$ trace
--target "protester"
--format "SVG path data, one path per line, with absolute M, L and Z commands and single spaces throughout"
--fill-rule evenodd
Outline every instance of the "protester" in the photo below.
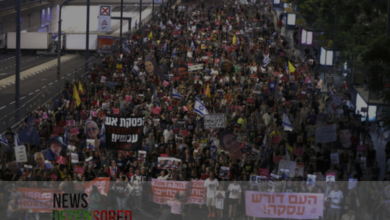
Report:
M 387 185 L 383 184 L 373 185 L 370 191 L 348 189 L 348 181 L 382 180 L 377 155 L 386 155 L 386 173 L 390 168 L 390 145 L 386 147 L 386 152 L 380 152 L 361 120 L 362 115 L 352 105 L 351 96 L 344 93 L 349 88 L 345 81 L 342 86 L 335 86 L 335 77 L 330 72 L 324 80 L 316 76 L 318 68 L 309 66 L 318 62 L 318 56 L 313 56 L 309 47 L 305 49 L 306 57 L 297 56 L 288 39 L 280 34 L 276 22 L 284 17 L 275 20 L 266 2 L 227 1 L 200 11 L 206 4 L 191 4 L 176 12 L 167 6 L 155 22 L 145 22 L 142 31 L 132 34 L 125 44 L 130 50 L 123 50 L 123 46 L 116 41 L 110 54 L 102 54 L 102 58 L 84 77 L 68 83 L 65 91 L 57 94 L 52 100 L 27 116 L 24 129 L 8 130 L 4 136 L 9 146 L 4 148 L 1 180 L 15 181 L 18 186 L 38 186 L 43 190 L 63 187 L 69 180 L 82 189 L 88 182 L 103 178 L 110 181 L 108 195 L 113 196 L 110 205 L 141 212 L 153 204 L 164 205 L 166 200 L 157 201 L 149 198 L 153 193 L 153 182 L 201 183 L 204 194 L 201 202 L 191 204 L 207 205 L 205 216 L 218 217 L 255 217 L 243 211 L 247 205 L 246 192 L 317 193 L 325 195 L 326 217 L 338 220 L 352 217 L 368 210 L 357 208 L 357 197 L 361 202 L 373 205 Z M 13 146 L 17 146 L 19 134 L 25 135 L 30 148 L 26 147 L 27 162 L 15 161 Z M 180 218 L 189 203 L 175 193 L 175 199 L 169 202 L 173 218 Z M 99 199 L 93 186 L 92 209 L 99 209 Z M 378 124 L 378 140 L 383 141 L 385 128 Z M 13 199 L 8 214 L 17 208 Z M 344 196 L 349 208 L 343 207 Z M 255 5 L 263 10 L 254 12 Z M 8 190 L 3 196 L 10 196 Z

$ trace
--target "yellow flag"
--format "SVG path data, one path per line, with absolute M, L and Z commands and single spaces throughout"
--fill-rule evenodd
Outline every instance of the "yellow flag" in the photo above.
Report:
M 153 34 L 152 31 L 151 31 L 148 37 L 151 39 L 153 38 Z
M 295 68 L 290 62 L 291 61 L 288 61 L 288 65 L 289 73 L 294 72 L 295 72 L 296 69 Z
M 160 40 L 157 40 L 157 44 L 160 44 Z
M 74 85 L 73 94 L 73 98 L 77 100 L 76 101 L 77 106 L 79 106 L 81 103 L 80 97 L 79 96 L 78 91 L 76 87 L 76 85 Z
M 237 41 L 236 36 L 237 35 L 234 35 L 233 40 L 233 45 L 237 44 L 236 43 L 236 39 Z
M 81 82 L 80 80 L 79 82 L 79 86 L 78 90 L 80 90 L 82 94 L 84 94 L 83 89 Z
M 211 97 L 209 84 L 207 84 L 206 93 L 207 97 Z

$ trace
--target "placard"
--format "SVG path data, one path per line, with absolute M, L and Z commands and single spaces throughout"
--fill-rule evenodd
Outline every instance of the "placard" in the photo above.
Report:
M 144 121 L 144 116 L 123 117 L 115 116 L 106 116 L 105 121 L 106 134 L 106 138 L 107 146 L 112 149 L 115 150 L 136 151 L 141 150 L 142 146 L 142 140 Z
M 26 149 L 24 145 L 18 145 L 20 146 L 16 146 L 14 147 L 15 153 L 15 157 L 17 162 L 27 162 L 27 158 Z
M 316 129 L 316 134 L 315 139 L 316 137 L 316 143 L 326 143 L 333 142 L 337 140 L 337 128 L 335 124 L 334 124 L 330 126 L 326 126 L 318 127 Z
M 333 153 L 330 155 L 331 159 L 331 163 L 332 165 L 339 164 L 339 154 L 337 153 Z
M 71 163 L 79 163 L 79 158 L 77 153 L 72 153 L 70 154 L 71 158 Z
M 319 216 L 323 216 L 324 208 L 324 193 L 270 193 L 266 192 L 250 191 L 245 191 L 245 197 L 246 215 L 258 218 L 267 219 L 271 218 L 286 219 L 318 219 Z
M 226 128 L 226 124 L 225 115 L 224 113 L 221 113 L 217 114 L 210 114 L 204 115 L 204 129 L 209 129 L 222 128 Z
M 200 64 L 196 65 L 188 66 L 188 71 L 192 71 L 201 70 L 203 69 L 203 64 Z
M 296 163 L 297 162 L 293 161 L 280 160 L 279 163 L 279 169 L 278 174 L 279 176 L 281 172 L 280 169 L 286 169 L 290 171 L 291 171 L 293 172 L 289 172 L 288 177 L 293 178 L 295 174 L 296 164 Z

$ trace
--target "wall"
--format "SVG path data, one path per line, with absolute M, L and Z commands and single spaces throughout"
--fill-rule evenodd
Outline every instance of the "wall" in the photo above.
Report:
M 39 4 L 32 6 L 26 7 L 22 7 L 21 12 L 22 21 L 21 24 L 21 30 L 29 32 L 38 32 L 38 29 L 47 23 L 49 27 L 49 32 L 56 32 L 58 25 L 57 4 L 59 4 L 61 0 L 53 0 L 49 2 L 43 1 L 39 6 Z M 16 10 L 11 10 L 13 11 L 8 11 L 0 13 L 0 34 L 4 34 L 10 32 L 16 32 Z M 47 9 L 51 6 L 51 12 L 50 21 L 48 21 L 47 14 Z M 42 21 L 42 9 L 46 10 L 45 11 L 45 17 Z

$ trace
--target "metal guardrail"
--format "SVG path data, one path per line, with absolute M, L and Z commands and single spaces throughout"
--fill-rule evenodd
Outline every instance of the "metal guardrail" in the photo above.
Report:
M 58 91 L 58 86 L 57 80 L 45 88 L 45 89 L 22 105 L 20 108 L 9 113 L 0 119 L 0 133 L 4 133 L 10 126 L 13 129 L 18 128 L 24 120 L 27 114 L 36 110 L 39 105 L 44 106 L 50 100 L 55 96 Z M 156 7 L 153 13 L 149 14 L 148 16 L 141 21 L 141 29 L 138 24 L 137 27 L 133 27 L 130 31 L 129 35 L 133 34 L 141 30 L 141 31 L 148 25 L 151 20 L 155 19 L 158 14 L 164 11 L 167 3 L 163 3 Z M 84 65 L 68 73 L 61 77 L 61 81 L 60 92 L 64 87 L 64 82 L 67 80 L 71 81 L 79 77 L 83 78 L 87 76 L 87 73 L 83 73 Z M 90 67 L 95 64 L 101 60 L 96 60 L 99 56 L 97 53 L 94 57 L 89 60 Z M 15 121 L 16 114 L 18 114 L 20 121 L 16 122 Z M 171 5 L 174 5 L 178 0 L 173 3 L 171 1 Z
M 40 106 L 46 105 L 48 101 L 54 97 L 58 91 L 62 91 L 64 87 L 67 80 L 71 81 L 80 77 L 83 78 L 88 74 L 84 72 L 84 65 L 76 68 L 72 71 L 61 75 L 61 81 L 60 90 L 58 90 L 58 82 L 57 80 L 51 83 L 51 85 L 47 85 L 45 89 L 40 91 L 38 94 L 31 98 L 20 107 L 20 108 L 9 113 L 0 119 L 0 133 L 4 133 L 10 126 L 13 129 L 17 129 L 24 120 L 26 116 L 29 112 L 34 112 L 40 104 Z M 96 55 L 89 59 L 89 67 L 91 67 L 98 62 L 99 62 L 98 55 Z M 20 121 L 16 122 L 14 121 L 17 113 Z

